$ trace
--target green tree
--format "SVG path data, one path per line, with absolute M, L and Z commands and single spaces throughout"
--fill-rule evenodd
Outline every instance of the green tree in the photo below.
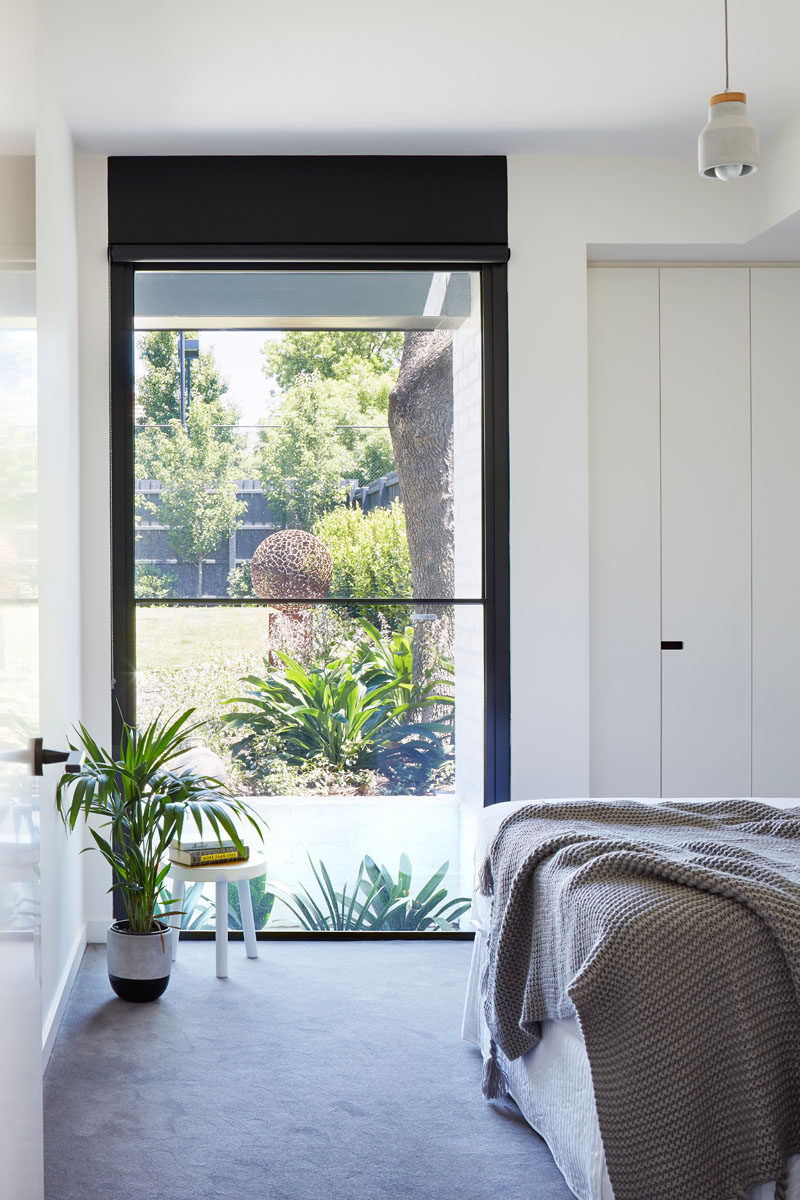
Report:
M 186 426 L 181 426 L 178 334 L 170 330 L 145 332 L 137 340 L 137 351 L 146 367 L 137 382 L 136 477 L 160 480 L 162 488 L 159 504 L 146 501 L 141 506 L 159 515 L 168 544 L 179 557 L 198 566 L 198 595 L 202 595 L 202 561 L 239 526 L 246 506 L 237 500 L 235 484 L 244 471 L 244 439 L 236 429 L 240 414 L 238 408 L 226 398 L 227 384 L 211 351 L 203 351 L 191 364 L 191 401 Z
M 153 477 L 161 481 L 162 487 L 159 504 L 147 501 L 144 506 L 158 515 L 166 530 L 167 541 L 177 555 L 185 561 L 196 564 L 198 569 L 198 596 L 202 596 L 203 578 L 203 559 L 239 527 L 247 505 L 237 499 L 236 489 L 242 448 L 239 440 L 222 440 L 215 428 L 213 405 L 198 404 L 193 409 L 186 429 L 177 418 L 172 418 L 165 428 L 153 430 L 152 438 L 153 463 L 157 470 Z
M 172 421 L 180 418 L 180 383 L 177 333 L 169 330 L 145 332 L 137 338 L 137 353 L 146 367 L 137 381 L 136 392 L 137 413 L 136 424 L 136 472 L 138 478 L 160 478 L 155 450 L 157 430 L 153 426 L 169 426 Z M 237 406 L 225 398 L 228 386 L 211 351 L 201 351 L 198 359 L 190 360 L 191 394 L 190 416 L 201 408 L 205 411 L 211 424 L 217 426 L 216 435 L 219 440 L 240 444 L 235 428 L 241 415 Z M 186 337 L 197 337 L 196 332 L 187 332 Z
M 178 333 L 167 330 L 145 332 L 137 338 L 138 356 L 147 366 L 137 382 L 136 399 L 141 411 L 136 424 L 166 424 L 171 420 L 180 416 L 180 386 L 178 348 Z M 236 423 L 239 414 L 235 407 L 223 399 L 227 392 L 227 382 L 221 374 L 212 351 L 201 351 L 198 358 L 190 361 L 192 403 L 214 406 L 216 424 Z M 197 338 L 197 331 L 186 332 L 186 337 Z
M 387 426 L 389 394 L 396 377 L 391 371 L 377 372 L 372 360 L 359 360 L 348 353 L 349 366 L 343 376 L 301 370 L 291 375 L 288 364 L 281 377 L 290 381 L 279 405 L 270 416 L 270 427 L 264 428 L 256 455 L 256 471 L 269 497 L 270 508 L 282 526 L 308 529 L 317 518 L 343 501 L 342 480 L 355 479 L 364 484 L 394 469 L 394 458 Z M 314 339 L 331 335 L 302 335 Z
M 287 332 L 279 341 L 266 343 L 262 351 L 265 361 L 264 370 L 267 377 L 274 377 L 280 389 L 284 391 L 293 385 L 299 376 L 315 374 L 322 378 L 348 379 L 355 364 L 368 366 L 373 375 L 391 374 L 396 377 L 403 346 L 403 334 L 395 331 L 333 331 L 303 332 Z

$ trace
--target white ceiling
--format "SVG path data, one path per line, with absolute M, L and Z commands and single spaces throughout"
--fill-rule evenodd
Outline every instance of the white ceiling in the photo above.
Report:
M 66 113 L 79 150 L 102 153 L 459 152 L 693 153 L 709 95 L 723 87 L 722 0 L 406 0 L 401 4 L 373 0 L 155 0 L 38 0 L 39 13 Z M 749 92 L 751 116 L 764 137 L 800 110 L 800 4 L 795 0 L 729 0 L 731 87 Z

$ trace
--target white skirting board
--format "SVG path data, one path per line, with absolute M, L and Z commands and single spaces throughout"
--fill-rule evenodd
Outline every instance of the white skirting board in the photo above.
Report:
M 54 999 L 43 1019 L 42 1034 L 42 1073 L 46 1069 L 72 987 L 74 983 L 87 943 L 87 926 L 84 922 L 78 933 L 58 985 Z
M 110 918 L 102 918 L 100 919 L 90 919 L 86 921 L 87 938 L 88 944 L 106 944 L 108 929 Z

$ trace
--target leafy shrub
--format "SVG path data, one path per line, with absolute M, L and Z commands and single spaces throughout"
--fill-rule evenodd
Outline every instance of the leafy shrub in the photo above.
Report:
M 349 894 L 346 883 L 337 893 L 324 862 L 320 860 L 318 869 L 309 855 L 309 862 L 318 885 L 321 899 L 315 899 L 303 884 L 300 891 L 292 892 L 273 883 L 278 899 L 291 910 L 303 928 L 315 931 L 429 931 L 433 930 L 448 931 L 455 929 L 457 920 L 470 906 L 469 898 L 459 897 L 446 902 L 447 889 L 440 886 L 449 868 L 449 862 L 444 863 L 412 899 L 410 894 L 412 869 L 408 856 L 404 853 L 400 857 L 398 878 L 395 882 L 385 867 L 378 868 L 368 854 L 359 864 L 357 879 Z
M 177 578 L 172 572 L 163 572 L 153 565 L 148 563 L 137 563 L 135 567 L 135 595 L 137 599 L 162 599 L 171 598 L 177 595 Z
M 245 562 L 236 566 L 229 571 L 227 579 L 227 595 L 232 598 L 249 598 L 255 595 L 252 583 L 250 562 Z
M 397 703 L 424 701 L 426 705 L 442 702 L 449 710 L 450 716 L 446 724 L 452 726 L 454 670 L 453 661 L 442 656 L 431 667 L 425 668 L 420 679 L 413 681 L 413 653 L 414 627 L 409 625 L 384 637 L 375 626 L 364 618 L 358 622 L 364 634 L 355 651 L 355 670 L 366 685 L 371 688 L 392 684 L 394 698 Z M 433 695 L 446 690 L 444 697 Z
M 319 756 L 302 763 L 288 763 L 281 756 L 281 746 L 279 738 L 275 734 L 255 735 L 241 748 L 232 764 L 231 774 L 238 793 L 257 795 L 295 796 L 329 794 L 355 795 L 376 794 L 385 790 L 385 781 L 376 771 L 366 768 L 350 769 L 333 766 L 328 760 Z
M 448 758 L 440 737 L 450 728 L 449 718 L 415 722 L 414 714 L 434 704 L 452 707 L 453 697 L 441 693 L 440 682 L 428 671 L 420 682 L 412 683 L 410 665 L 412 630 L 406 630 L 402 640 L 407 649 L 398 671 L 384 664 L 379 676 L 375 658 L 380 655 L 380 637 L 374 626 L 363 620 L 364 643 L 353 656 L 318 662 L 308 669 L 287 654 L 277 653 L 285 671 L 268 670 L 265 678 L 248 674 L 242 681 L 250 685 L 246 694 L 227 701 L 230 705 L 247 704 L 249 708 L 230 711 L 222 717 L 233 728 L 248 730 L 234 749 L 235 755 L 250 748 L 253 736 L 274 734 L 281 758 L 288 763 L 305 763 L 318 756 L 337 767 L 352 769 L 367 767 L 424 777 Z
M 252 669 L 259 657 L 258 653 L 230 657 L 223 651 L 207 653 L 206 657 L 193 656 L 185 667 L 172 666 L 140 672 L 137 690 L 137 714 L 141 720 L 151 720 L 162 711 L 170 711 L 184 702 L 189 695 L 198 710 L 198 715 L 205 720 L 204 738 L 213 750 L 227 758 L 228 751 L 221 714 L 227 699 L 238 686 L 243 673 Z
M 403 511 L 397 499 L 389 508 L 378 508 L 367 513 L 358 508 L 336 507 L 316 521 L 312 532 L 327 545 L 333 563 L 332 594 L 338 597 L 384 597 L 410 595 L 412 591 L 411 568 Z M 361 615 L 376 623 L 381 614 L 392 628 L 402 628 L 409 620 L 410 604 L 347 607 L 353 617 Z

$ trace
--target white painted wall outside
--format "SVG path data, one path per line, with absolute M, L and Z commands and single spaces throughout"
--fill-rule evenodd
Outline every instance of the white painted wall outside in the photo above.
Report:
M 453 334 L 455 592 L 458 597 L 480 597 L 482 585 L 482 336 L 476 295 L 474 311 L 469 321 Z M 484 640 L 483 609 L 479 606 L 456 605 L 454 619 L 456 780 L 455 791 L 459 808 L 457 837 L 446 845 L 455 847 L 454 878 L 460 879 L 459 894 L 470 895 L 473 856 L 478 820 L 484 800 Z
M 416 893 L 448 858 L 451 868 L 445 883 L 449 898 L 471 894 L 471 884 L 466 892 L 460 889 L 458 865 L 448 847 L 458 849 L 463 807 L 452 794 L 439 796 L 355 797 L 276 797 L 253 800 L 254 807 L 270 828 L 264 839 L 268 861 L 267 877 L 295 891 L 301 883 L 319 900 L 319 891 L 306 855 L 310 852 L 316 864 L 320 858 L 324 862 L 336 889 L 347 882 L 350 895 L 362 856 L 368 854 L 380 865 L 384 864 L 396 880 L 400 853 L 408 854 L 413 868 L 412 893 Z M 297 925 L 286 907 L 276 904 L 270 925 Z

